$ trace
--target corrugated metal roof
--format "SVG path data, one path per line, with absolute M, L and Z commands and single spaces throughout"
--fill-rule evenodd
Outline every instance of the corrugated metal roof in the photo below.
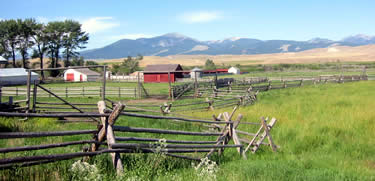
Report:
M 22 68 L 3 68 L 5 69 L 0 69 L 0 77 L 4 77 L 21 76 L 27 76 L 27 72 L 26 69 Z M 38 75 L 37 73 L 33 72 L 30 74 L 34 75 Z
M 0 56 L 0 61 L 7 61 L 4 57 Z
M 190 71 L 194 72 L 197 71 L 201 71 L 203 70 L 197 67 L 194 68 Z
M 151 65 L 147 65 L 147 67 L 145 67 L 144 72 L 151 71 L 171 71 L 182 70 L 181 66 L 178 64 L 153 64 Z
M 82 68 L 84 69 L 75 69 L 76 71 L 86 75 L 100 75 L 100 73 L 93 71 L 87 68 Z

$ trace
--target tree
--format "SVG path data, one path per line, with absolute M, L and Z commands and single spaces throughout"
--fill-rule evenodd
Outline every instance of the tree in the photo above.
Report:
M 136 58 L 138 60 L 143 60 L 144 57 L 142 56 L 144 55 L 138 54 Z
M 44 63 L 43 61 L 45 53 L 47 52 L 47 48 L 48 40 L 47 33 L 46 33 L 44 24 L 39 23 L 35 23 L 37 24 L 34 24 L 33 29 L 34 32 L 32 38 L 34 41 L 36 46 L 33 52 L 32 58 L 34 58 L 39 57 L 40 61 L 40 68 L 43 69 Z M 43 80 L 44 78 L 44 71 L 41 71 L 41 76 Z
M 48 52 L 50 55 L 51 60 L 51 64 L 52 68 L 57 68 L 59 64 L 58 62 L 60 55 L 59 57 L 60 50 L 63 46 L 64 25 L 64 22 L 56 21 L 52 22 L 49 22 L 46 27 L 45 30 L 46 31 L 48 46 L 47 44 Z
M 216 65 L 215 64 L 212 60 L 208 59 L 207 59 L 205 63 L 205 69 L 208 70 L 215 70 L 216 69 Z
M 9 50 L 7 38 L 7 29 L 6 22 L 2 20 L 0 20 L 0 55 L 6 59 L 9 59 L 7 58 L 11 57 L 11 51 Z
M 84 62 L 85 64 L 84 59 L 82 56 L 78 58 L 77 57 L 73 57 L 73 59 L 71 63 L 72 66 L 84 66 Z
M 1 37 L 0 35 L 1 40 L 2 48 L 1 47 L 2 54 L 9 55 L 9 57 L 12 57 L 13 61 L 12 63 L 13 67 L 16 67 L 16 63 L 15 60 L 16 60 L 15 56 L 16 48 L 19 38 L 19 27 L 16 20 L 14 20 L 10 19 L 12 20 L 7 20 L 1 21 L 0 25 L 0 29 Z
M 34 30 L 33 30 L 36 25 L 36 23 L 34 19 L 29 19 L 21 20 L 23 19 L 18 19 L 17 22 L 19 29 L 19 33 L 18 40 L 17 49 L 20 53 L 22 57 L 22 62 L 23 62 L 22 66 L 23 68 L 27 68 L 27 61 L 28 51 L 35 43 L 32 37 L 33 37 L 35 33 Z
M 70 62 L 69 61 L 71 57 L 76 57 L 80 54 L 74 50 L 78 49 L 87 48 L 83 45 L 87 44 L 88 38 L 89 40 L 88 34 L 87 34 L 81 29 L 81 25 L 79 22 L 71 20 L 65 20 L 64 22 L 65 32 L 63 36 L 63 44 L 65 61 L 65 66 L 69 66 Z
M 139 56 L 138 56 L 135 58 L 128 56 L 127 58 L 123 60 L 123 61 L 120 65 L 116 64 L 112 66 L 112 72 L 116 74 L 116 73 L 120 73 L 129 74 L 134 72 L 140 70 L 139 65 Z
M 128 74 L 132 73 L 138 70 L 139 70 L 139 61 L 137 60 L 132 59 L 132 57 L 128 56 L 128 58 L 123 61 L 121 65 L 121 69 L 120 67 L 121 72 Z

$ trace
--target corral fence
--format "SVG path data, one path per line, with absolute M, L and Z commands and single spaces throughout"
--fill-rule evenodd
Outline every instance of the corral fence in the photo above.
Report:
M 0 169 L 8 169 L 42 164 L 77 158 L 83 158 L 88 159 L 93 156 L 102 154 L 109 153 L 112 159 L 113 165 L 118 175 L 122 175 L 124 171 L 120 155 L 122 153 L 151 153 L 164 154 L 168 156 L 192 160 L 199 161 L 203 158 L 208 158 L 215 152 L 222 154 L 225 148 L 236 148 L 241 156 L 246 159 L 246 152 L 252 147 L 253 154 L 260 145 L 269 145 L 275 152 L 277 146 L 275 146 L 270 135 L 270 131 L 277 119 L 273 119 L 268 123 L 263 118 L 261 124 L 257 123 L 241 122 L 242 116 L 240 113 L 234 121 L 233 118 L 238 106 L 236 106 L 231 113 L 226 112 L 222 113 L 212 121 L 197 119 L 191 119 L 178 117 L 160 116 L 131 113 L 124 112 L 125 105 L 120 103 L 116 104 L 113 110 L 109 109 L 104 101 L 98 101 L 98 113 L 51 113 L 47 114 L 29 113 L 16 113 L 0 112 L 0 116 L 13 117 L 48 117 L 52 118 L 71 117 L 81 118 L 90 117 L 100 119 L 98 127 L 93 129 L 81 130 L 37 132 L 0 132 L 0 139 L 9 139 L 22 138 L 26 139 L 35 138 L 44 138 L 61 136 L 84 135 L 93 135 L 93 139 L 87 139 L 87 136 L 83 139 L 73 140 L 68 142 L 32 145 L 0 148 L 0 153 L 6 154 L 11 153 L 11 157 L 6 156 L 0 160 Z M 137 121 L 144 121 L 149 120 L 160 121 L 164 120 L 166 124 L 190 124 L 193 128 L 198 124 L 204 125 L 210 130 L 201 130 L 202 128 L 197 127 L 199 131 L 192 131 L 184 130 L 185 126 L 174 126 L 180 130 L 176 130 L 161 128 L 124 126 L 116 124 L 116 120 L 121 116 L 125 116 L 129 118 L 143 118 Z M 48 151 L 43 154 L 34 151 L 62 147 L 74 146 L 75 145 L 87 145 L 81 151 L 66 153 L 66 150 L 73 150 L 71 149 L 63 149 L 60 153 L 48 154 Z M 252 125 L 261 125 L 259 131 L 255 133 L 238 130 L 239 125 L 245 126 Z M 172 139 L 159 139 L 165 135 L 177 135 Z M 178 139 L 178 135 L 184 135 L 191 138 Z M 154 136 L 133 136 L 140 133 Z M 267 136 L 270 143 L 262 143 Z M 240 138 L 237 134 L 243 134 L 245 137 Z M 229 144 L 230 139 L 234 141 L 234 144 Z M 200 157 L 196 157 L 197 153 L 202 153 Z
M 315 77 L 274 77 L 270 78 L 264 77 L 255 78 L 251 77 L 245 78 L 231 79 L 231 78 L 215 80 L 208 84 L 201 83 L 203 84 L 195 85 L 192 89 L 192 85 L 184 91 L 180 91 L 178 98 L 201 97 L 214 98 L 223 97 L 228 98 L 232 97 L 233 98 L 237 97 L 237 98 L 249 96 L 249 94 L 254 94 L 254 92 L 263 91 L 267 91 L 273 89 L 278 89 L 290 87 L 299 87 L 305 85 L 311 84 L 318 85 L 316 84 L 335 83 L 342 83 L 358 81 L 367 80 L 372 79 L 372 76 L 364 75 L 322 75 Z M 177 90 L 185 90 L 183 89 L 179 88 Z
M 101 97 L 102 95 L 103 87 L 50 87 L 47 89 L 55 93 L 56 95 L 67 98 L 72 97 Z M 120 87 L 106 87 L 106 96 L 111 97 L 119 97 L 117 98 L 126 97 L 137 98 L 138 96 L 137 89 L 136 87 L 132 88 L 130 87 L 126 88 Z M 1 91 L 3 96 L 26 96 L 27 94 L 27 88 L 21 87 L 0 87 L 0 91 Z M 51 97 L 50 93 L 43 92 L 41 88 L 37 88 L 38 96 L 39 97 Z M 34 89 L 32 89 L 30 94 L 33 94 Z

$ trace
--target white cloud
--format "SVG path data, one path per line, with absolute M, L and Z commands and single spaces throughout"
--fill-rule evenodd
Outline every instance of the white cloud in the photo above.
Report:
M 112 17 L 94 17 L 87 20 L 82 21 L 82 29 L 87 32 L 92 34 L 110 29 L 111 29 L 120 25 L 119 23 L 114 22 Z
M 180 18 L 183 22 L 190 23 L 201 23 L 213 21 L 221 18 L 221 16 L 219 12 L 201 11 L 200 12 L 196 12 L 184 13 L 184 14 L 180 16 Z
M 45 17 L 40 16 L 36 18 L 37 21 L 41 23 L 46 24 L 49 22 L 54 21 L 64 21 L 68 19 L 67 17 L 55 17 L 51 19 L 46 17 Z
M 121 35 L 111 36 L 111 39 L 115 40 L 124 39 L 132 39 L 134 40 L 140 38 L 150 38 L 155 36 L 156 35 L 144 34 L 141 33 L 137 34 L 125 34 Z
M 41 23 L 44 23 L 45 24 L 49 22 L 48 18 L 44 17 L 37 17 L 36 20 Z
M 80 19 L 72 18 L 81 23 L 83 31 L 87 32 L 91 34 L 92 34 L 110 29 L 111 29 L 120 25 L 119 23 L 115 22 L 114 22 L 112 17 L 91 17 L 93 18 L 85 19 Z M 35 19 L 40 22 L 46 24 L 49 22 L 54 21 L 63 21 L 71 18 L 63 17 L 48 18 L 44 17 L 38 17 Z

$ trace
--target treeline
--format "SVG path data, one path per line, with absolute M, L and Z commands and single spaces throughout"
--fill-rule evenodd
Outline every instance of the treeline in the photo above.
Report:
M 40 58 L 40 68 L 43 68 L 44 61 L 43 63 L 44 56 L 48 56 L 50 60 L 48 67 L 55 68 L 62 66 L 60 60 L 63 60 L 63 66 L 69 66 L 76 63 L 82 64 L 82 60 L 78 59 L 79 54 L 78 50 L 84 48 L 89 38 L 88 34 L 82 30 L 81 25 L 79 22 L 73 20 L 57 21 L 50 22 L 46 24 L 40 23 L 31 18 L 29 19 L 18 19 L 0 20 L 0 55 L 7 59 L 12 59 L 12 67 L 20 67 L 29 68 L 29 63 L 27 60 L 30 58 Z M 16 55 L 18 52 L 22 57 L 22 65 L 16 65 Z M 43 71 L 41 76 L 44 77 Z M 75 59 L 72 63 L 71 59 Z M 31 51 L 33 53 L 29 55 Z

